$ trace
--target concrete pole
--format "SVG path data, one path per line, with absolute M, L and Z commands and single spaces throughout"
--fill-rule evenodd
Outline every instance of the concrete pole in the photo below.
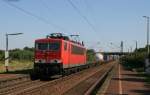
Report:
M 6 44 L 5 57 L 5 64 L 6 72 L 10 71 L 8 69 L 9 60 L 9 56 L 8 43 L 8 34 L 6 34 Z
M 145 63 L 144 70 L 147 72 L 145 73 L 150 73 L 150 67 L 149 69 L 150 64 L 149 59 L 150 61 L 149 56 L 149 16 L 144 16 L 142 17 L 146 18 L 147 22 L 147 58 L 145 59 Z
M 148 50 L 147 51 L 149 56 L 149 17 L 147 17 L 147 44 Z
M 7 34 L 6 32 L 6 44 L 5 57 L 5 64 L 6 72 L 10 71 L 8 70 L 9 62 L 9 55 L 8 42 L 8 36 L 11 35 L 19 35 L 24 33 L 19 33 Z
M 149 16 L 144 16 L 142 17 L 146 18 L 147 22 L 147 55 L 149 55 Z

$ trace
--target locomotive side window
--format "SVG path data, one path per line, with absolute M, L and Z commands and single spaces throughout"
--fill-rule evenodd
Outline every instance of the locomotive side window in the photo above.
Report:
M 36 43 L 36 45 L 35 46 L 37 50 L 45 50 L 56 51 L 60 49 L 60 43 L 56 42 L 52 43 Z
M 39 50 L 48 50 L 48 43 L 36 43 L 36 49 Z
M 64 46 L 64 50 L 67 50 L 67 43 L 65 41 Z
M 84 55 L 85 50 L 83 50 L 85 49 L 77 46 L 72 45 L 71 50 L 72 54 Z
M 54 42 L 56 43 L 49 43 L 49 50 L 52 51 L 56 51 L 60 49 L 60 43 L 58 42 Z

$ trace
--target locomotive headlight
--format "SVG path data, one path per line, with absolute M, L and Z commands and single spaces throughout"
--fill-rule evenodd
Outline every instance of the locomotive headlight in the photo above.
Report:
M 33 62 L 38 63 L 39 63 L 39 60 L 36 60 Z
M 61 63 L 63 62 L 59 59 L 54 59 L 50 60 L 50 63 Z
M 45 63 L 46 61 L 47 60 L 41 59 L 35 59 L 35 63 Z

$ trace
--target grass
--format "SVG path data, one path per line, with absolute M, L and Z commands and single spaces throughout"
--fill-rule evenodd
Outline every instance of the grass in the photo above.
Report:
M 27 69 L 32 69 L 33 67 L 33 62 L 31 61 L 23 60 L 19 61 L 17 60 L 13 60 L 9 62 L 9 67 L 8 68 L 10 72 L 24 71 L 29 70 Z M 5 73 L 6 72 L 4 62 L 2 61 L 0 61 L 0 73 Z

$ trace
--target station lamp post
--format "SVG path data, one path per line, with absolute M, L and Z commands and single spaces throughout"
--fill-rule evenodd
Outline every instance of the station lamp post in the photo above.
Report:
M 7 34 L 6 32 L 6 44 L 5 57 L 5 64 L 6 72 L 10 71 L 8 70 L 9 62 L 9 56 L 8 43 L 8 36 L 13 35 L 11 36 L 16 35 L 20 35 L 24 33 L 17 33 Z
M 150 67 L 149 69 L 150 64 L 149 59 L 150 61 L 149 56 L 149 19 L 150 17 L 148 16 L 144 16 L 142 17 L 146 18 L 147 24 L 147 58 L 145 60 L 145 64 L 144 69 L 146 73 L 150 73 Z
M 144 16 L 142 17 L 146 18 L 147 22 L 147 55 L 149 55 L 149 16 Z

